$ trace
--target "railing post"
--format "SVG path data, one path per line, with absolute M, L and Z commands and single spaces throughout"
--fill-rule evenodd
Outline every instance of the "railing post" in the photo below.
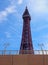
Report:
M 13 65 L 13 54 L 12 56 L 12 65 Z

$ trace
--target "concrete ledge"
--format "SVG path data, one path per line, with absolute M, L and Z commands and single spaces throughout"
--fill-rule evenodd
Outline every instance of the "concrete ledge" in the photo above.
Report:
M 0 55 L 0 65 L 48 65 L 48 55 L 36 55 L 28 54 L 25 54 L 21 55 L 2 55 L 4 56 Z

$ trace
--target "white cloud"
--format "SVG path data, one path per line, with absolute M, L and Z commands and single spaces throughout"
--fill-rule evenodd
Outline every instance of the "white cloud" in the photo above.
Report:
M 0 23 L 4 20 L 6 20 L 6 18 L 9 14 L 14 13 L 16 9 L 15 10 L 15 6 L 10 6 L 6 8 L 5 9 L 5 10 L 0 12 Z
M 1 11 L 0 14 L 0 22 L 1 24 L 2 20 L 6 20 L 7 12 L 5 11 Z
M 9 0 L 10 4 L 12 5 L 16 5 L 17 3 L 17 1 L 15 0 Z
M 11 38 L 11 36 L 10 32 L 5 32 L 5 34 L 7 38 Z
M 34 13 L 38 12 L 36 13 L 42 12 L 40 13 L 47 12 L 48 12 L 48 0 L 31 0 L 33 1 L 29 0 L 29 6 L 33 11 Z
M 6 8 L 6 12 L 8 13 L 12 13 L 16 11 L 16 6 L 8 6 L 10 7 Z
M 34 8 L 34 12 L 36 10 L 38 12 L 44 12 L 45 10 L 45 13 L 48 9 L 47 8 L 46 1 L 44 0 L 38 0 L 35 5 Z
M 1 23 L 5 20 L 7 20 L 7 17 L 8 15 L 16 12 L 16 16 L 19 17 L 19 15 L 16 9 L 16 4 L 19 3 L 17 4 L 22 4 L 22 0 L 18 0 L 18 2 L 15 1 L 17 0 L 9 0 L 10 4 L 8 7 L 7 7 L 2 11 L 0 11 L 0 23 Z M 14 15 L 15 15 L 15 14 L 14 13 Z
M 18 0 L 18 4 L 22 4 L 23 0 Z
M 10 5 L 7 7 L 2 11 L 0 11 L 0 22 L 1 24 L 3 20 L 7 20 L 7 16 L 12 13 L 16 12 L 16 6 L 11 4 L 12 5 Z

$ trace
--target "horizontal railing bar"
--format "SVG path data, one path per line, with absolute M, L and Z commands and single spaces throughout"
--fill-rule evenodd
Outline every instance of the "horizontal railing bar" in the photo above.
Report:
M 20 50 L 4 50 L 0 50 L 0 55 L 19 55 Z M 48 55 L 48 50 L 34 50 L 34 54 L 37 55 L 38 54 L 43 55 L 41 54 Z M 20 51 L 23 51 L 30 52 L 28 51 L 33 52 L 33 50 L 22 50 Z

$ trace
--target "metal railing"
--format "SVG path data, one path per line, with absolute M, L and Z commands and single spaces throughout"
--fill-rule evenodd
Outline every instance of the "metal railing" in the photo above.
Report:
M 20 50 L 0 50 L 0 55 L 19 55 Z M 48 55 L 48 50 L 34 50 L 34 54 L 35 55 Z M 28 52 L 29 51 L 27 50 L 21 50 L 24 51 Z M 28 50 L 31 52 L 33 52 L 32 50 Z

